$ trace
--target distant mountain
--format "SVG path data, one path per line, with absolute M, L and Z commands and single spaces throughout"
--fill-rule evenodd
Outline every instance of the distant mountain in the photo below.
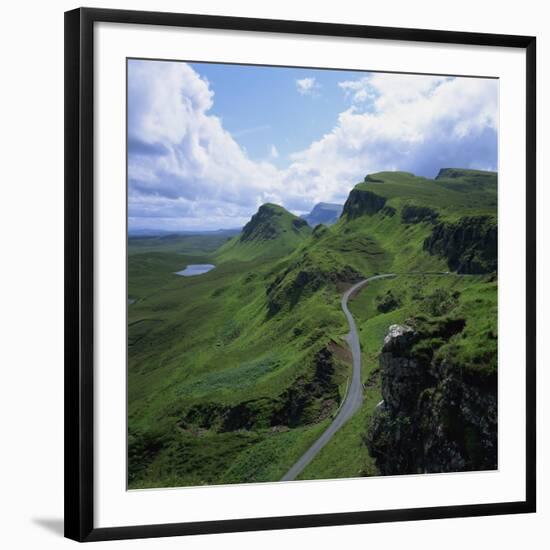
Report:
M 171 237 L 186 235 L 184 236 L 205 235 L 223 235 L 232 236 L 237 234 L 240 232 L 240 228 L 230 228 L 228 229 L 204 230 L 174 230 L 152 229 L 129 229 L 128 234 L 129 238 L 139 237 L 137 238 L 146 237 Z
M 293 251 L 306 239 L 311 235 L 311 229 L 305 220 L 292 214 L 282 207 L 271 203 L 261 205 L 257 212 L 243 228 L 239 235 L 227 242 L 219 251 L 224 258 L 247 259 L 263 256 L 275 257 L 287 254 Z
M 344 206 L 339 204 L 325 203 L 322 202 L 315 205 L 309 214 L 302 216 L 302 217 L 312 228 L 319 224 L 330 225 L 335 224 L 341 214 Z

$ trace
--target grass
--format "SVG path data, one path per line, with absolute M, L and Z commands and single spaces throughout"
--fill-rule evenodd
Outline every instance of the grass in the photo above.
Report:
M 464 333 L 440 350 L 440 354 L 453 355 L 452 360 L 466 369 L 482 367 L 489 371 L 496 369 L 496 340 L 486 338 L 486 332 L 496 328 L 496 283 L 485 277 L 419 275 L 377 280 L 364 287 L 350 302 L 350 308 L 359 330 L 362 353 L 362 378 L 365 389 L 364 402 L 360 410 L 332 439 L 300 475 L 299 479 L 329 479 L 378 475 L 378 471 L 364 444 L 364 438 L 376 406 L 382 399 L 379 374 L 377 372 L 378 358 L 388 327 L 392 324 L 404 323 L 419 314 L 436 318 L 451 314 L 459 317 L 464 316 L 468 321 Z M 377 309 L 389 291 L 399 298 L 400 307 L 388 312 L 381 312 Z M 459 293 L 455 301 L 451 301 L 445 310 L 434 311 L 434 307 L 441 307 L 441 299 L 434 305 L 433 296 L 450 296 Z
M 459 174 L 448 172 L 435 181 L 400 173 L 381 173 L 356 188 L 369 188 L 387 199 L 385 210 L 340 221 L 329 228 L 311 229 L 295 222 L 295 216 L 272 205 L 239 237 L 208 235 L 129 239 L 128 296 L 135 300 L 128 308 L 128 375 L 129 487 L 134 488 L 277 481 L 325 429 L 343 399 L 350 370 L 349 355 L 341 346 L 348 327 L 339 304 L 342 290 L 352 282 L 376 273 L 448 270 L 446 260 L 425 251 L 422 245 L 433 229 L 433 222 L 419 218 L 407 224 L 400 213 L 404 205 L 431 206 L 442 220 L 477 213 L 494 215 L 494 176 L 475 173 Z M 496 370 L 496 282 L 480 276 L 401 276 L 371 283 L 349 302 L 359 330 L 363 357 L 363 380 L 366 387 L 364 406 L 333 438 L 300 476 L 305 479 L 376 475 L 377 469 L 362 441 L 374 408 L 381 398 L 378 357 L 388 326 L 421 315 L 427 320 L 453 315 L 467 319 L 465 330 L 437 352 L 469 369 Z M 214 270 L 196 277 L 178 277 L 174 273 L 193 263 L 213 263 Z
M 383 172 L 371 175 L 370 179 L 375 181 L 366 181 L 357 185 L 356 189 L 369 191 L 384 197 L 388 200 L 387 205 L 398 208 L 408 204 L 428 206 L 439 211 L 443 218 L 452 221 L 462 216 L 486 214 L 490 210 L 496 217 L 497 199 L 497 178 L 496 173 L 462 169 L 447 172 L 448 176 L 454 173 L 454 177 L 449 177 L 433 180 L 404 172 Z
M 199 277 L 179 277 L 172 274 L 193 258 L 174 257 L 172 252 L 132 254 L 129 258 L 129 294 L 138 299 L 129 308 L 129 370 L 128 403 L 130 434 L 147 434 L 155 459 L 130 482 L 132 488 L 207 483 L 225 483 L 238 481 L 239 461 L 260 461 L 259 455 L 268 457 L 264 468 L 257 464 L 256 481 L 273 481 L 273 472 L 286 472 L 289 460 L 296 458 L 314 441 L 323 421 L 285 433 L 262 429 L 240 434 L 220 433 L 212 429 L 202 431 L 200 437 L 182 433 L 176 427 L 192 406 L 208 403 L 235 406 L 250 400 L 269 399 L 273 407 L 266 414 L 273 415 L 277 407 L 285 406 L 285 392 L 300 377 L 308 377 L 315 354 L 329 338 L 329 329 L 343 322 L 333 303 L 326 304 L 312 299 L 308 305 L 309 315 L 304 316 L 303 311 L 267 320 L 265 301 L 265 280 L 273 266 L 262 261 L 220 263 L 213 271 Z M 198 470 L 185 470 L 173 457 L 180 452 L 194 455 L 213 454 Z M 220 472 L 220 462 L 234 465 L 227 475 Z M 341 380 L 341 365 L 333 377 L 337 386 Z M 311 415 L 317 414 L 320 404 L 310 403 Z M 238 459 L 237 453 L 246 449 L 247 453 Z M 284 443 L 284 453 L 279 448 L 278 440 Z M 215 264 L 216 258 L 207 258 Z
M 149 252 L 157 252 L 160 248 L 165 252 L 172 252 L 191 256 L 196 255 L 206 255 L 213 252 L 235 235 L 239 231 L 229 231 L 224 231 L 201 234 L 172 234 L 156 236 L 129 236 L 128 243 L 128 254 L 137 254 Z

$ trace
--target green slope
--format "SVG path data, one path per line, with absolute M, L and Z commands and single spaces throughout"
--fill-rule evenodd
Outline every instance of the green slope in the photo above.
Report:
M 209 233 L 185 234 L 172 234 L 156 236 L 134 236 L 130 235 L 128 239 L 128 253 L 133 254 L 149 252 L 157 252 L 161 250 L 165 252 L 170 251 L 183 254 L 194 255 L 201 255 L 207 253 L 211 253 L 216 250 L 239 231 L 229 230 Z
M 496 174 L 446 168 L 434 181 L 405 173 L 385 172 L 368 176 L 351 191 L 339 221 L 331 227 L 319 226 L 311 230 L 304 221 L 277 205 L 263 205 L 239 234 L 214 251 L 207 246 L 189 249 L 192 255 L 181 255 L 168 242 L 146 250 L 133 249 L 128 261 L 128 293 L 137 301 L 128 307 L 128 337 L 129 487 L 154 487 L 278 480 L 330 422 L 344 396 L 350 367 L 344 337 L 348 330 L 340 305 L 341 292 L 352 282 L 376 273 L 456 270 L 451 267 L 492 271 L 493 259 L 485 253 L 495 244 L 489 239 L 496 228 Z M 389 325 L 421 311 L 429 318 L 437 318 L 438 311 L 424 312 L 423 306 L 437 290 L 456 283 L 461 300 L 452 306 L 469 320 L 465 337 L 452 348 L 455 359 L 473 365 L 479 360 L 476 352 L 497 320 L 491 313 L 485 320 L 488 325 L 477 330 L 474 319 L 481 299 L 496 309 L 496 283 L 486 283 L 475 277 L 424 280 L 419 275 L 416 295 L 411 289 L 414 281 L 399 278 L 366 288 L 356 300 L 364 295 L 375 301 L 380 293 L 391 309 L 383 314 L 369 306 L 362 310 L 354 309 L 363 331 L 364 376 L 368 389 L 364 406 L 302 474 L 308 478 L 375 474 L 376 469 L 361 441 L 380 393 L 373 373 L 382 336 Z M 217 268 L 199 277 L 177 277 L 173 273 L 190 263 L 214 263 Z M 385 292 L 395 287 L 400 305 L 394 309 Z M 466 235 L 471 219 L 482 219 L 475 234 Z
M 464 331 L 437 351 L 448 360 L 461 365 L 465 373 L 483 370 L 488 374 L 496 372 L 497 343 L 496 339 L 497 299 L 497 284 L 491 276 L 462 277 L 451 274 L 447 276 L 430 275 L 402 276 L 389 280 L 379 280 L 370 284 L 351 300 L 350 307 L 356 321 L 360 334 L 363 380 L 365 388 L 365 401 L 360 411 L 344 426 L 301 474 L 298 479 L 325 479 L 377 475 L 377 469 L 365 446 L 365 435 L 376 405 L 382 400 L 378 356 L 389 326 L 409 322 L 414 318 L 435 321 L 447 319 L 465 319 L 467 323 Z
M 282 207 L 274 204 L 267 203 L 261 206 L 258 211 L 244 227 L 241 233 L 222 246 L 216 255 L 219 261 L 236 260 L 248 260 L 261 257 L 266 258 L 274 258 L 286 255 L 293 251 L 302 244 L 311 235 L 311 230 L 306 221 L 292 214 Z
M 297 251 L 292 257 L 293 273 L 288 273 L 280 290 L 294 294 L 294 287 L 318 286 L 320 280 L 348 281 L 377 272 L 444 270 L 454 270 L 460 265 L 465 273 L 478 259 L 476 272 L 492 271 L 496 260 L 484 249 L 494 250 L 496 235 L 496 174 L 454 169 L 454 181 L 460 190 L 448 188 L 447 183 L 450 179 L 431 180 L 400 172 L 385 172 L 368 176 L 351 191 L 340 219 L 333 227 L 315 230 L 305 252 Z M 473 176 L 484 181 L 483 188 L 474 193 L 468 187 Z M 464 234 L 463 225 L 479 227 L 478 235 Z M 306 284 L 293 284 L 293 279 L 298 279 Z
M 460 169 L 443 169 L 434 180 L 403 172 L 383 172 L 367 176 L 364 182 L 360 183 L 355 187 L 354 191 L 370 192 L 385 199 L 386 206 L 398 209 L 406 205 L 424 206 L 437 211 L 443 220 L 453 220 L 461 216 L 481 215 L 485 214 L 496 215 L 497 197 L 497 174 L 493 172 L 488 172 Z

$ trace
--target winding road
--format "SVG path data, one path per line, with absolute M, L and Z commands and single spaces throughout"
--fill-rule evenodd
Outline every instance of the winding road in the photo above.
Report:
M 356 325 L 352 315 L 348 308 L 348 300 L 352 294 L 371 281 L 387 278 L 392 278 L 397 275 L 393 273 L 372 276 L 357 283 L 348 289 L 343 295 L 341 301 L 341 306 L 350 327 L 350 331 L 346 338 L 352 354 L 352 373 L 351 382 L 344 400 L 334 420 L 325 431 L 291 468 L 282 479 L 282 481 L 293 481 L 313 459 L 333 436 L 353 415 L 361 406 L 363 398 L 363 391 L 361 379 L 361 353 L 358 333 Z

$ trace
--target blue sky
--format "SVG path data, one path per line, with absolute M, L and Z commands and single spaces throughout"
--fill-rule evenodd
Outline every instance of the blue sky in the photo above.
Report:
M 298 214 L 308 211 L 319 201 L 343 203 L 352 186 L 368 173 L 384 170 L 404 170 L 433 178 L 442 166 L 497 170 L 498 130 L 498 80 L 359 72 L 197 63 L 130 60 L 128 70 L 128 122 L 129 230 L 198 230 L 241 227 L 263 202 L 275 202 Z
M 346 71 L 335 71 L 307 69 L 256 67 L 237 65 L 207 64 L 189 64 L 199 74 L 207 78 L 215 93 L 213 106 L 210 112 L 222 119 L 225 129 L 231 133 L 236 141 L 244 147 L 251 158 L 262 160 L 270 157 L 271 146 L 275 146 L 280 156 L 273 161 L 281 168 L 289 164 L 288 156 L 294 152 L 305 149 L 314 141 L 334 127 L 338 114 L 350 106 L 337 82 L 356 78 L 358 73 Z M 313 87 L 300 93 L 296 82 L 314 78 Z

